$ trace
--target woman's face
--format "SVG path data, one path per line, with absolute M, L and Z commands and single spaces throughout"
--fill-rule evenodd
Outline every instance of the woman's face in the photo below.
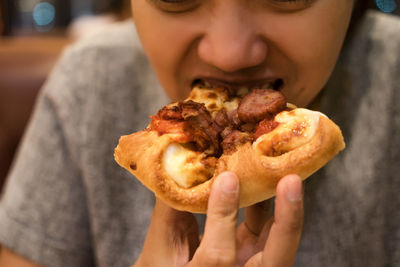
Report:
M 172 100 L 182 100 L 187 96 L 194 81 L 201 80 L 217 85 L 223 85 L 233 89 L 269 87 L 272 82 L 286 96 L 288 101 L 299 106 L 307 106 L 323 87 L 333 70 L 347 30 L 353 8 L 354 0 L 173 0 L 132 0 L 133 17 L 141 40 L 147 55 L 162 85 Z

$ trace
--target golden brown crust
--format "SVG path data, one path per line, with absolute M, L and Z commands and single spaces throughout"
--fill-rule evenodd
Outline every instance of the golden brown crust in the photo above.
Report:
M 345 146 L 340 128 L 325 116 L 320 116 L 319 124 L 313 137 L 309 142 L 293 150 L 276 157 L 268 157 L 263 155 L 259 152 L 255 152 L 251 144 L 247 143 L 234 154 L 230 156 L 222 156 L 220 159 L 221 162 L 217 170 L 216 175 L 225 170 L 229 170 L 234 172 L 239 176 L 241 192 L 240 193 L 240 206 L 243 207 L 251 205 L 274 196 L 277 183 L 284 176 L 290 174 L 298 174 L 303 180 L 307 178 L 312 174 L 322 167 L 340 151 L 344 149 Z
M 147 187 L 155 193 L 155 195 L 174 208 L 180 210 L 185 210 L 198 213 L 205 212 L 207 208 L 207 202 L 211 183 L 213 179 L 207 181 L 194 187 L 186 189 L 179 186 L 175 181 L 168 177 L 162 165 L 162 158 L 165 151 L 168 146 L 172 141 L 169 135 L 158 136 L 157 132 L 146 130 L 120 137 L 119 144 L 115 150 L 114 156 L 119 165 L 120 165 L 129 171 L 135 176 Z M 134 170 L 129 166 L 134 165 Z
M 324 165 L 340 151 L 345 147 L 341 132 L 337 125 L 321 114 L 315 133 L 309 142 L 279 156 L 271 157 L 263 155 L 259 150 L 253 148 L 252 144 L 249 142 L 239 147 L 236 152 L 230 155 L 223 155 L 219 158 L 214 176 L 209 180 L 199 185 L 186 189 L 180 186 L 167 175 L 163 167 L 162 157 L 168 146 L 173 142 L 168 134 L 160 136 L 154 131 L 145 130 L 126 136 L 121 137 L 118 146 L 115 150 L 115 158 L 117 162 L 135 176 L 158 197 L 175 209 L 199 213 L 205 213 L 207 209 L 207 203 L 211 185 L 215 177 L 220 173 L 227 170 L 235 172 L 238 176 L 240 181 L 240 206 L 244 207 L 272 197 L 275 193 L 275 189 L 279 179 L 288 174 L 297 174 L 304 180 Z

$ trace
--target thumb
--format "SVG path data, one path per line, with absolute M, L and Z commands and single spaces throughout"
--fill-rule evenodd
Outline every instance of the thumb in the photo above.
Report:
M 212 266 L 216 265 L 221 266 L 229 266 L 233 265 L 236 259 L 236 244 L 235 240 L 236 232 L 236 224 L 238 211 L 239 197 L 239 181 L 237 176 L 231 172 L 224 172 L 217 177 L 213 184 L 210 194 L 204 235 L 199 248 L 193 258 L 193 264 L 201 266 Z

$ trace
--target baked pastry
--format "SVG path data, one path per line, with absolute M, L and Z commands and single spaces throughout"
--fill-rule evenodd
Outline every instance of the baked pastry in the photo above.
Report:
M 211 186 L 216 176 L 222 172 L 229 170 L 237 174 L 240 181 L 240 208 L 251 205 L 274 196 L 278 180 L 288 174 L 297 174 L 304 180 L 323 166 L 345 147 L 342 134 L 338 126 L 322 113 L 287 104 L 284 96 L 278 91 L 271 89 L 256 89 L 249 92 L 245 89 L 234 92 L 222 87 L 210 88 L 204 84 L 197 83 L 185 101 L 172 103 L 160 109 L 146 129 L 120 138 L 119 143 L 115 150 L 115 160 L 136 177 L 158 197 L 175 209 L 205 214 Z

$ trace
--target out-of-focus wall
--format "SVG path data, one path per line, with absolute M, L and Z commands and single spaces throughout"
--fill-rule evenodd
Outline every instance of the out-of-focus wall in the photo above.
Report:
M 22 38 L 8 38 L 0 40 L 0 188 L 9 169 L 12 159 L 31 113 L 36 97 L 48 74 L 54 65 L 64 47 L 70 42 L 69 39 L 60 37 L 26 37 Z
M 113 18 L 106 23 L 122 19 L 122 13 L 130 8 L 126 5 L 129 0 L 0 0 L 0 191 L 12 161 L 15 152 L 30 116 L 37 95 L 40 89 L 65 46 L 74 41 L 69 35 L 72 22 L 79 27 L 80 23 L 74 23 L 81 15 L 85 15 L 87 19 L 97 20 L 100 16 L 108 16 Z M 82 35 L 90 33 L 92 28 L 85 26 L 85 31 L 81 30 Z
M 94 16 L 105 13 L 114 15 L 118 19 L 122 17 L 126 17 L 129 13 L 130 0 L 0 0 L 0 9 L 4 12 L 1 19 L 2 23 L 6 22 L 4 30 L 1 35 L 22 36 L 33 35 L 46 36 L 63 35 L 68 26 L 75 20 L 81 16 Z

